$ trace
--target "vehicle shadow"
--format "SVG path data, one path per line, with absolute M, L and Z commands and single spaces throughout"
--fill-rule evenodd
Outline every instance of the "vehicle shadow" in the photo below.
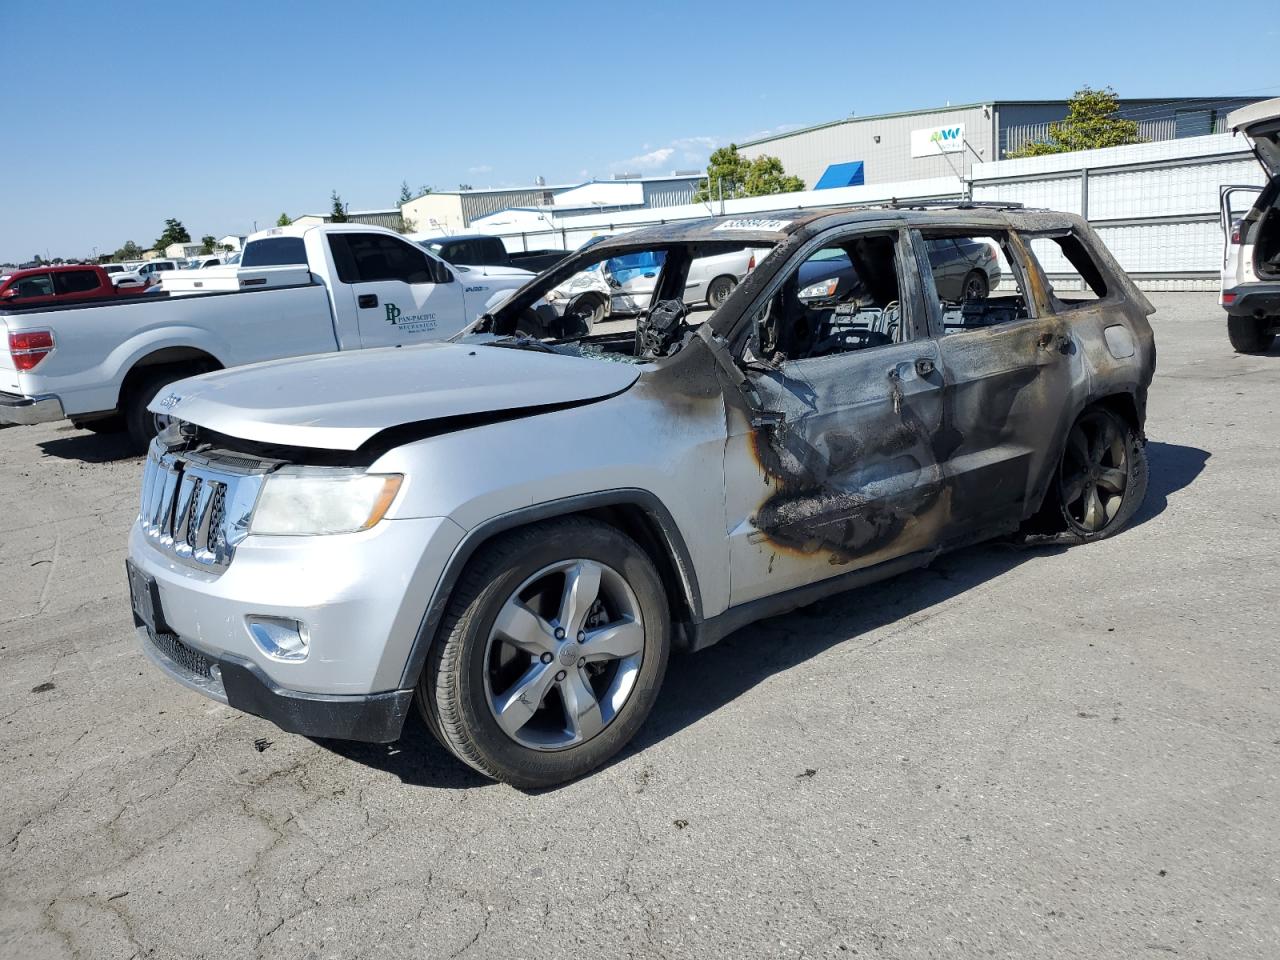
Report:
M 356 763 L 394 775 L 405 785 L 447 789 L 467 789 L 496 785 L 494 781 L 482 776 L 445 749 L 426 726 L 415 706 L 406 720 L 400 739 L 394 743 L 382 744 L 312 738 L 315 744 Z
M 943 555 L 927 568 L 906 573 L 876 586 L 827 598 L 804 608 L 742 628 L 713 647 L 695 655 L 673 657 L 661 692 L 647 722 L 633 741 L 601 769 L 642 752 L 731 703 L 774 674 L 786 671 L 842 643 L 858 643 L 866 634 L 917 615 L 1036 558 L 1073 548 L 1059 544 L 1020 545 L 1009 541 L 993 541 Z M 315 742 L 349 759 L 394 775 L 407 785 L 460 789 L 493 785 L 440 746 L 414 710 L 399 741 L 383 745 L 330 741 Z M 1211 454 L 1201 449 L 1154 441 L 1148 444 L 1151 472 L 1146 502 L 1131 525 L 1142 524 L 1165 511 L 1170 496 L 1195 481 Z
M 1144 503 L 1130 523 L 1129 529 L 1133 529 L 1159 515 L 1166 509 L 1170 495 L 1189 486 L 1204 469 L 1212 454 L 1203 449 L 1156 441 L 1148 441 L 1149 479 L 1148 490 Z
M 68 426 L 66 436 L 60 436 L 54 439 L 41 441 L 37 444 L 47 456 L 87 463 L 100 464 L 141 457 L 132 449 L 127 432 L 98 433 L 86 432 Z

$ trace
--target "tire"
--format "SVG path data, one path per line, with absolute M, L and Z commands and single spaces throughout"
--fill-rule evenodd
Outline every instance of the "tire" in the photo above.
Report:
M 601 296 L 592 294 L 584 294 L 572 300 L 565 309 L 565 318 L 575 316 L 586 324 L 588 333 L 598 324 L 604 320 L 606 304 Z
M 419 683 L 416 700 L 428 726 L 455 755 L 482 774 L 526 790 L 547 787 L 580 777 L 602 764 L 630 741 L 645 719 L 660 688 L 669 656 L 670 628 L 666 595 L 654 563 L 637 543 L 614 528 L 589 518 L 572 517 L 538 523 L 502 536 L 479 550 L 458 582 Z M 570 583 L 592 589 L 593 604 L 575 603 Z M 570 633 L 555 637 L 563 615 Z M 593 651 L 598 661 L 582 664 Z M 584 634 L 573 632 L 584 623 Z
M 1272 322 L 1270 318 L 1261 319 L 1253 317 L 1229 315 L 1227 319 L 1229 341 L 1236 352 L 1247 354 L 1264 353 L 1270 350 L 1275 340 L 1275 332 L 1267 332 Z
M 962 289 L 962 299 L 966 301 L 971 300 L 985 300 L 989 294 L 989 280 L 984 272 L 977 270 L 972 270 L 965 278 Z
M 153 370 L 143 372 L 130 386 L 122 404 L 122 414 L 132 449 L 138 453 L 145 453 L 151 441 L 163 426 L 165 418 L 151 413 L 147 408 L 154 399 L 164 388 L 177 381 L 203 371 L 170 367 L 158 367 Z
M 1133 427 L 1116 413 L 1104 407 L 1093 407 L 1083 413 L 1070 430 L 1052 488 L 1057 514 L 1069 541 L 1090 542 L 1114 535 L 1130 521 L 1145 499 L 1149 478 L 1149 465 L 1145 448 Z
M 718 309 L 728 297 L 737 284 L 736 278 L 729 276 L 721 276 L 716 278 L 708 285 L 706 303 L 713 309 Z

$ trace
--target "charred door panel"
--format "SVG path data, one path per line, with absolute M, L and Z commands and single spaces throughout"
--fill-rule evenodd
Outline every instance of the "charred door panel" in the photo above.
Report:
M 941 339 L 942 363 L 947 377 L 946 408 L 942 455 L 953 484 L 954 535 L 959 536 L 1000 522 L 1022 519 L 1029 491 L 1050 458 L 1056 456 L 1063 412 L 1070 408 L 1073 358 L 1077 350 L 1068 325 L 1058 318 L 1018 321 L 986 329 L 949 334 Z
M 734 411 L 726 457 L 726 495 L 729 508 L 733 605 L 928 547 L 945 525 L 949 498 L 945 493 L 935 445 L 942 419 L 943 390 L 937 341 L 926 339 L 781 364 L 776 371 L 748 373 L 764 412 L 749 423 L 745 414 Z

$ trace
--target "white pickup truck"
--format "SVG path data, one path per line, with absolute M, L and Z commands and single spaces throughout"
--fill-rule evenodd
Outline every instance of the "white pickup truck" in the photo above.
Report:
M 223 287 L 180 298 L 155 293 L 116 303 L 0 311 L 0 423 L 30 424 L 67 418 L 88 429 L 126 428 L 140 451 L 163 423 L 146 409 L 168 384 L 202 372 L 278 358 L 408 344 L 449 337 L 497 305 L 534 275 L 522 270 L 464 270 L 448 264 L 388 229 L 354 224 L 329 224 L 266 230 L 248 238 L 241 268 L 215 268 L 201 272 L 228 271 Z

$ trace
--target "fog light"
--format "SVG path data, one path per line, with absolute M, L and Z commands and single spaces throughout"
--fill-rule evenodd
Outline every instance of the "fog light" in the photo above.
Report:
M 281 618 L 256 616 L 247 618 L 248 629 L 257 647 L 265 654 L 275 660 L 294 662 L 306 660 L 309 650 L 309 633 L 305 625 L 296 620 Z

